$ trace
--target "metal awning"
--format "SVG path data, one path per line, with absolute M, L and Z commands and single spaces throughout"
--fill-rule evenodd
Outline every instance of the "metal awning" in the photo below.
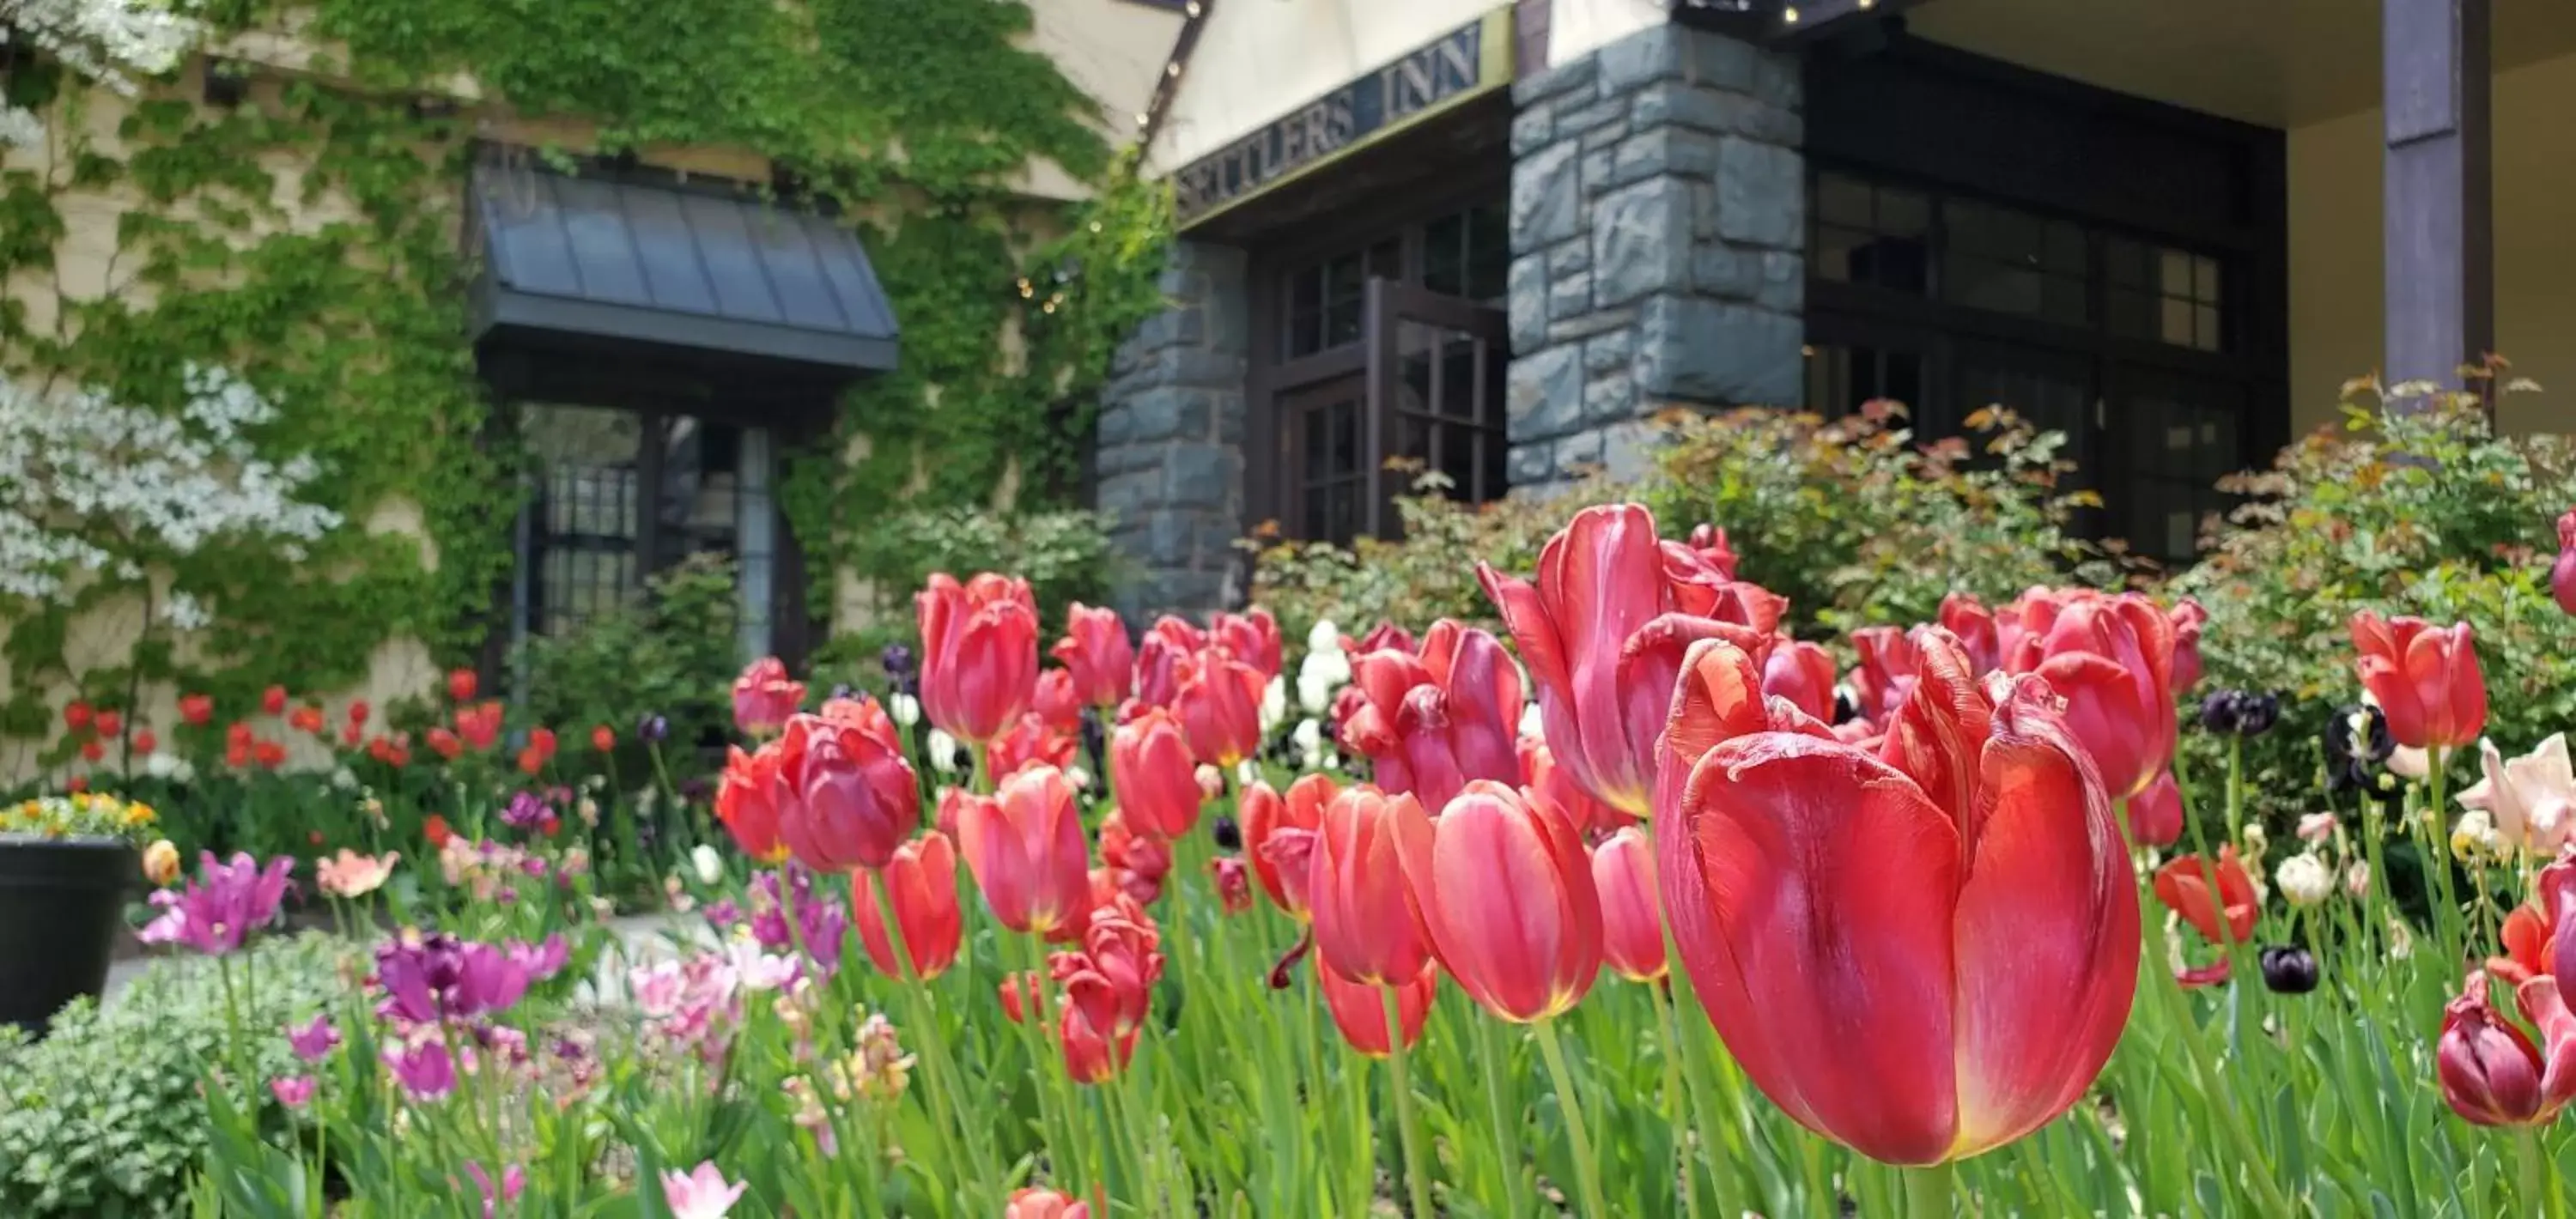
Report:
M 896 366 L 899 331 L 890 305 L 855 235 L 824 217 L 788 211 L 743 196 L 560 174 L 486 162 L 473 169 L 471 204 L 484 264 L 474 289 L 474 336 L 572 337 L 773 359 L 854 371 L 888 371 Z

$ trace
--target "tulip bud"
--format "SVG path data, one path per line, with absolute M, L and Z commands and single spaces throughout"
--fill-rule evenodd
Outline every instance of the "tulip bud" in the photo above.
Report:
M 2550 582 L 2553 595 L 2558 605 L 2567 613 L 2576 614 L 2576 509 L 2560 516 L 2556 527 L 2562 549 L 2551 570 Z
M 2472 969 L 2461 993 L 2447 1005 L 2437 1048 L 2437 1074 L 2445 1102 L 2466 1121 L 2483 1126 L 2528 1126 L 2545 1121 L 2566 1098 L 2561 1095 L 2553 1105 L 2544 1088 L 2544 1071 L 2540 1051 L 2520 1028 L 2497 1017 L 2489 1003 L 2487 975 Z
M 2200 720 L 2204 728 L 2214 733 L 2250 738 L 2267 733 L 2277 722 L 2281 711 L 2278 695 L 2230 689 L 2211 692 L 2202 702 Z
M 649 744 L 658 744 L 668 736 L 668 723 L 666 718 L 659 714 L 647 714 L 638 723 L 638 737 Z
M 2168 769 L 2142 792 L 2125 803 L 2132 844 L 2142 847 L 2168 847 L 2179 840 L 2184 830 L 2184 811 L 2178 785 Z
M 2305 994 L 2316 990 L 2320 979 L 2318 962 L 2307 949 L 2294 945 L 2277 945 L 2261 948 L 2258 958 L 2266 986 L 2275 993 L 2290 994 Z
M 948 839 L 935 830 L 902 845 L 882 871 L 860 870 L 854 877 L 855 914 L 864 947 L 872 963 L 884 974 L 909 980 L 935 979 L 957 960 L 964 927 L 957 899 L 955 850 Z M 883 916 L 883 905 L 892 904 L 909 960 L 899 964 Z M 881 902 L 878 891 L 881 882 L 890 895 L 890 902 Z
M 1550 1019 L 1571 1009 L 1592 987 L 1602 960 L 1602 912 L 1590 862 L 1571 823 L 1532 807 L 1514 788 L 1479 779 L 1468 783 L 1434 821 L 1417 803 L 1406 800 L 1388 815 L 1408 901 L 1442 965 L 1476 1002 L 1504 1020 L 1525 1023 Z
M 1612 968 L 1631 981 L 1654 982 L 1669 972 L 1662 935 L 1662 922 L 1650 839 L 1640 827 L 1622 827 L 1592 850 L 1591 868 L 1601 907 L 1604 956 Z
M 2284 859 L 2275 869 L 2274 880 L 2284 899 L 2294 907 L 2312 906 L 2330 896 L 2334 888 L 2334 876 L 2331 868 L 2313 853 L 2301 853 Z
M 1214 819 L 1212 826 L 1212 839 L 1218 848 L 1225 851 L 1239 851 L 1242 846 L 1242 832 L 1234 817 L 1222 815 Z M 1251 786 L 1247 785 L 1247 800 Z
M 1240 857 L 1228 855 L 1212 860 L 1209 865 L 1220 896 L 1222 910 L 1229 915 L 1242 913 L 1250 909 L 1252 903 L 1251 882 L 1246 864 Z
M 1319 960 L 1316 969 L 1317 984 L 1336 1027 L 1353 1049 L 1366 1057 L 1385 1058 L 1392 1052 L 1384 1009 L 1384 989 L 1378 986 L 1348 981 Z M 1408 1049 L 1418 1041 L 1436 994 L 1439 970 L 1426 965 L 1416 977 L 1395 987 L 1402 1035 Z

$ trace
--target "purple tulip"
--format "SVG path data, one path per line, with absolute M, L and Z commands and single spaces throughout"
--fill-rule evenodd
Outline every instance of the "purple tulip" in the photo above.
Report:
M 295 862 L 281 855 L 262 870 L 248 853 L 236 853 L 229 862 L 219 863 L 211 852 L 202 854 L 199 878 L 189 883 L 183 894 L 159 889 L 148 899 L 163 912 L 138 934 L 145 944 L 183 943 L 207 955 L 225 955 L 241 947 L 250 930 L 267 925 L 277 916 Z
M 507 952 L 511 961 L 525 972 L 531 982 L 545 981 L 559 974 L 568 962 L 568 947 L 562 935 L 558 933 L 550 935 L 539 944 L 531 945 L 515 940 L 508 943 Z
M 383 1052 L 383 1059 L 406 1094 L 416 1101 L 439 1100 L 452 1093 L 457 1083 L 453 1060 L 444 1044 L 429 1042 L 417 1046 L 389 1047 Z
M 558 940 L 553 947 L 519 945 L 514 950 L 481 943 L 461 942 L 451 935 L 410 933 L 377 949 L 377 982 L 386 994 L 378 1012 L 420 1025 L 503 1010 L 516 1003 L 531 980 L 532 966 L 563 954 Z
M 292 1050 L 302 1060 L 309 1063 L 317 1062 L 329 1055 L 341 1042 L 341 1036 L 325 1015 L 317 1013 L 308 1025 L 300 1029 L 289 1029 L 287 1035 Z

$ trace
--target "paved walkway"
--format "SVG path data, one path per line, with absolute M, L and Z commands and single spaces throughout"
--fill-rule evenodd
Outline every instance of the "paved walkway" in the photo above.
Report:
M 617 917 L 608 923 L 618 936 L 618 945 L 602 958 L 598 974 L 589 985 L 590 997 L 624 995 L 627 971 L 635 965 L 673 956 L 673 938 L 684 937 L 714 944 L 713 932 L 699 916 L 657 912 Z M 129 983 L 172 957 L 148 956 L 119 961 L 112 966 L 101 1003 L 112 1006 Z

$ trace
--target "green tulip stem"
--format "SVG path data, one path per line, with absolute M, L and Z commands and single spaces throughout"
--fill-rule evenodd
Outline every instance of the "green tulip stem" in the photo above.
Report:
M 1902 1169 L 1907 1219 L 1950 1219 L 1954 1212 L 1955 1164 L 1946 1161 L 1938 1164 Z
M 1541 1052 L 1555 1089 L 1568 1131 L 1585 1216 L 1604 1219 L 1613 1213 L 1605 1206 L 1589 1133 L 1578 1093 L 1562 1052 L 1558 1033 L 1553 1020 L 1540 1020 L 1534 1027 Z
M 1411 1213 L 1419 1219 L 1425 1219 L 1436 1214 L 1430 1207 L 1429 1185 L 1421 1157 L 1408 1060 L 1400 1013 L 1398 988 L 1380 987 L 1390 1049 L 1389 1053 L 1400 1147 L 1405 1170 L 1404 1175 L 1411 1202 Z

